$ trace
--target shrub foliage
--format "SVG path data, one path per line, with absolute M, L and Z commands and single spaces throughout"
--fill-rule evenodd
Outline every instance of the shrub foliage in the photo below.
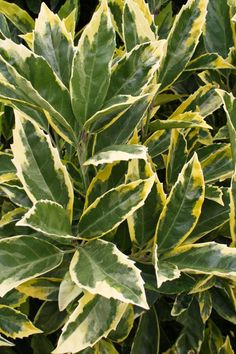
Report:
M 0 339 L 1 353 L 76 353 L 91 354 L 222 353 L 233 353 L 233 328 L 236 323 L 235 298 L 236 254 L 236 119 L 235 82 L 236 4 L 234 0 L 188 0 L 175 17 L 170 1 L 118 0 L 101 0 L 89 24 L 77 34 L 78 1 L 67 0 L 56 15 L 43 2 L 37 20 L 15 4 L 0 0 L 0 85 L 1 115 L 0 192 L 1 199 L 0 242 Z

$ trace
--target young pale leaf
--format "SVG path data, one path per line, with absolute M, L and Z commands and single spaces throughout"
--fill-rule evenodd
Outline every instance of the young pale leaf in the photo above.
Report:
M 158 318 L 154 305 L 149 311 L 145 313 L 141 316 L 131 349 L 131 354 L 158 354 L 159 352 L 160 331 Z
M 202 204 L 204 200 L 204 181 L 201 167 L 196 154 L 195 154 L 189 162 L 185 164 L 179 176 L 168 197 L 159 219 L 156 230 L 156 239 L 158 247 L 158 252 L 162 253 L 167 250 L 177 246 L 184 242 L 196 225 L 200 215 Z
M 63 254 L 58 248 L 47 242 L 33 237 L 23 236 L 16 236 L 0 240 L 0 264 L 1 268 L 0 283 L 0 296 L 3 296 L 14 288 L 28 280 L 45 273 L 52 269 L 56 268 L 62 262 Z
M 88 240 L 102 236 L 115 228 L 131 215 L 144 204 L 147 197 L 150 192 L 154 182 L 155 175 L 150 178 L 145 180 L 140 180 L 116 187 L 110 190 L 99 198 L 96 199 L 84 212 L 81 217 L 79 224 L 79 238 Z
M 171 263 L 177 266 L 179 270 L 189 272 L 200 274 L 209 274 L 224 277 L 234 277 L 236 274 L 236 248 L 231 248 L 226 246 L 222 244 L 218 244 L 214 242 L 209 242 L 205 243 L 191 245 L 181 246 L 170 252 L 165 254 L 162 258 Z
M 236 167 L 236 124 L 235 120 L 236 108 L 236 100 L 232 94 L 222 90 L 217 90 L 217 92 L 221 98 L 223 102 L 224 109 L 226 113 L 227 117 L 227 123 L 229 136 L 230 138 L 232 153 L 234 164 Z
M 167 45 L 164 57 L 161 64 L 158 77 L 158 81 L 161 85 L 160 90 L 170 86 L 181 74 L 194 52 L 199 40 L 204 24 L 206 14 L 207 0 L 189 0 L 186 5 L 183 6 L 176 18 L 167 39 Z
M 128 52 L 133 49 L 137 45 L 146 42 L 150 42 L 157 40 L 155 34 L 151 28 L 150 21 L 146 18 L 145 14 L 140 7 L 138 2 L 133 0 L 126 0 L 124 7 L 123 14 L 123 35 L 125 43 L 126 51 Z M 147 6 L 143 0 L 139 3 L 144 2 L 143 6 Z
M 206 23 L 206 27 L 204 33 L 204 40 L 205 46 L 207 51 L 212 53 L 216 52 L 224 58 L 227 58 L 230 48 L 234 45 L 230 20 L 230 9 L 228 1 L 222 0 L 209 0 L 207 10 Z M 221 30 L 218 31 L 214 30 L 217 28 Z
M 153 258 L 153 262 L 155 270 L 156 277 L 157 283 L 157 288 L 160 288 L 161 286 L 164 282 L 172 280 L 177 279 L 179 278 L 181 274 L 177 267 L 177 266 L 174 265 L 170 263 L 163 261 L 159 261 L 158 258 L 157 250 L 157 246 L 156 246 L 154 251 Z
M 77 50 L 73 61 L 71 81 L 70 86 L 73 110 L 77 120 L 83 124 L 87 120 L 97 111 L 101 108 L 107 93 L 110 79 L 111 63 L 115 47 L 115 34 L 112 25 L 109 9 L 107 5 L 107 0 L 102 0 L 101 4 L 98 9 L 94 14 L 92 19 L 83 32 L 79 42 Z
M 186 68 L 187 71 L 205 70 L 214 69 L 216 70 L 221 69 L 234 69 L 234 66 L 224 59 L 219 55 L 216 53 L 208 53 L 200 56 L 190 61 Z
M 58 306 L 60 311 L 61 311 L 65 310 L 70 303 L 74 300 L 82 293 L 82 289 L 76 284 L 72 281 L 71 277 L 69 272 L 67 272 L 64 277 L 60 285 L 58 299 Z
M 231 185 L 229 190 L 230 200 L 230 230 L 232 241 L 232 246 L 235 247 L 236 247 L 236 170 L 233 176 L 232 175 Z
M 33 334 L 40 333 L 41 333 L 41 330 L 35 327 L 27 317 L 26 315 L 8 306 L 2 305 L 0 305 L 0 332 L 5 335 L 14 339 L 16 338 L 20 338 L 27 337 Z
M 33 206 L 24 216 L 17 224 L 17 226 L 27 226 L 37 231 L 51 235 L 62 236 L 66 236 L 71 234 L 71 228 L 68 216 L 65 209 L 58 203 L 47 200 L 41 200 L 36 202 Z
M 172 187 L 175 182 L 176 182 L 177 178 L 183 167 L 186 162 L 188 154 L 187 146 L 187 142 L 184 136 L 179 130 L 175 129 L 173 129 L 171 133 L 171 138 L 170 142 L 168 155 L 166 165 L 166 180 L 168 187 Z
M 91 347 L 99 341 L 102 337 L 106 337 L 111 331 L 115 329 L 125 310 L 127 305 L 119 302 L 113 299 L 108 299 L 98 295 L 93 295 L 86 293 L 80 300 L 78 306 L 70 316 L 68 321 L 62 329 L 62 333 L 59 339 L 57 348 L 53 352 L 53 354 L 61 354 L 70 352 L 75 353 L 89 347 Z
M 2 0 L 0 0 L 0 13 L 4 14 L 21 32 L 25 33 L 30 32 L 33 30 L 34 26 L 34 21 L 29 14 L 29 13 L 22 9 L 14 3 L 10 3 L 6 1 Z
M 5 338 L 0 335 L 0 347 L 5 347 L 3 346 L 10 347 L 15 345 L 9 341 Z
M 139 145 L 112 145 L 114 146 L 109 146 L 109 148 L 104 149 L 85 162 L 84 165 L 95 165 L 95 166 L 106 163 L 112 163 L 116 161 L 127 161 L 133 159 L 141 159 L 146 160 L 147 158 L 147 149 L 145 146 Z
M 234 351 L 232 347 L 230 341 L 230 339 L 227 335 L 225 342 L 220 348 L 218 353 L 221 354 L 234 354 Z
M 13 140 L 12 149 L 14 157 L 13 162 L 17 170 L 17 175 L 23 185 L 28 197 L 34 202 L 42 199 L 54 201 L 67 209 L 67 212 L 70 218 L 72 217 L 73 199 L 73 190 L 69 175 L 65 167 L 61 161 L 57 149 L 53 147 L 50 138 L 36 125 L 25 119 L 17 112 L 15 112 L 16 118 L 16 125 L 13 134 Z
M 33 49 L 36 54 L 40 55 L 45 58 L 62 82 L 68 87 L 71 74 L 72 59 L 74 54 L 73 43 L 71 34 L 67 31 L 66 27 L 63 21 L 48 8 L 45 3 L 42 3 L 41 9 L 38 18 L 36 19 L 34 32 L 33 33 Z
M 58 294 L 60 279 L 59 279 L 40 277 L 41 278 L 32 279 L 18 286 L 17 289 L 24 294 L 28 296 L 42 300 L 53 301 L 57 301 L 58 297 Z
M 147 309 L 148 307 L 146 300 L 145 293 L 143 285 L 144 283 L 140 275 L 141 271 L 135 267 L 134 262 L 121 252 L 112 243 L 101 240 L 94 240 L 78 250 L 73 257 L 70 266 L 70 274 L 72 279 L 77 285 L 93 294 L 98 294 L 108 298 L 113 298 L 121 301 L 125 303 L 130 303 Z

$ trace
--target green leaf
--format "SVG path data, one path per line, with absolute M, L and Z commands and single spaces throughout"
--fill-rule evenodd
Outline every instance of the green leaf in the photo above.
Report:
M 134 310 L 132 305 L 128 305 L 122 317 L 115 330 L 111 331 L 108 336 L 108 338 L 115 342 L 119 343 L 124 341 L 128 336 L 130 332 L 132 329 L 134 322 Z
M 77 19 L 79 11 L 79 1 L 77 0 L 66 0 L 59 10 L 58 14 L 61 19 L 67 18 L 75 9 L 76 11 L 75 18 Z
M 119 95 L 127 95 L 136 96 L 141 94 L 143 90 L 144 86 L 148 86 L 149 83 L 153 77 L 154 74 L 159 67 L 160 63 L 160 59 L 162 55 L 163 51 L 164 41 L 156 41 L 154 42 L 141 44 L 136 46 L 131 52 L 127 53 L 113 66 L 110 84 L 107 95 L 106 100 L 109 101 L 110 99 Z
M 216 53 L 206 53 L 190 61 L 186 68 L 187 71 L 205 70 L 214 69 L 216 70 L 221 69 L 234 69 L 234 66 L 229 62 Z
M 150 163 L 138 160 L 132 160 L 129 164 L 128 171 L 126 175 L 126 182 L 134 181 L 138 179 L 149 178 L 154 175 L 155 177 L 154 183 L 150 192 L 143 206 L 141 207 L 130 216 L 127 219 L 130 237 L 131 241 L 137 246 L 141 248 L 146 246 L 147 243 L 154 237 L 155 233 L 156 224 L 166 200 L 166 197 L 164 192 L 163 187 L 158 178 L 154 173 L 150 164 Z M 152 211 L 150 214 L 150 209 Z
M 34 26 L 34 21 L 29 14 L 14 3 L 10 3 L 6 1 L 2 0 L 0 2 L 0 13 L 4 14 L 21 32 L 25 33 L 30 32 L 33 30 Z
M 110 163 L 112 163 L 118 161 L 127 161 L 133 159 L 140 159 L 147 160 L 147 149 L 145 146 L 139 145 L 135 145 L 131 144 L 133 145 L 114 145 L 107 147 L 109 148 L 104 149 L 96 154 L 84 163 L 84 165 L 92 165 L 97 166 L 101 164 Z
M 151 41 L 155 41 L 156 37 L 151 27 L 152 23 L 152 17 L 149 11 L 149 16 L 143 11 L 146 6 L 148 12 L 148 8 L 144 1 L 135 2 L 134 0 L 127 0 L 125 3 L 123 13 L 123 35 L 125 43 L 126 51 L 128 52 L 132 50 L 135 46 L 142 43 Z M 141 9 L 140 4 L 143 4 Z
M 159 327 L 159 323 L 156 311 L 154 307 L 153 307 L 141 316 L 131 349 L 131 354 L 158 354 L 159 352 L 160 331 Z
M 20 338 L 27 337 L 33 334 L 39 333 L 42 331 L 41 330 L 35 327 L 27 317 L 27 316 L 20 312 L 8 306 L 2 305 L 0 305 L 0 332 L 5 335 L 14 339 L 16 338 Z
M 155 236 L 158 247 L 158 252 L 162 253 L 167 250 L 177 246 L 184 242 L 196 225 L 199 218 L 204 197 L 204 182 L 201 167 L 196 154 L 195 154 L 191 160 L 186 164 L 184 166 L 179 176 L 168 197 L 159 219 L 156 230 L 156 234 Z
M 79 248 L 73 256 L 70 267 L 70 274 L 72 279 L 77 285 L 93 294 L 98 294 L 108 298 L 113 298 L 121 301 L 125 303 L 131 303 L 144 308 L 148 308 L 143 285 L 144 283 L 140 275 L 141 271 L 134 266 L 134 262 L 125 255 L 112 243 L 101 240 L 94 240 L 83 247 Z
M 154 176 L 146 180 L 139 180 L 125 185 L 121 185 L 110 190 L 99 198 L 96 199 L 84 212 L 81 217 L 79 224 L 79 238 L 86 239 L 88 240 L 102 236 L 115 228 L 131 215 L 139 208 L 143 205 L 147 197 L 150 192 L 154 182 Z
M 188 243 L 193 243 L 195 242 L 210 232 L 218 228 L 224 224 L 229 220 L 229 210 L 230 212 L 229 203 L 229 197 L 228 192 L 224 191 L 223 194 L 223 199 L 224 205 L 221 205 L 213 201 L 209 200 L 205 200 L 203 204 L 200 217 L 196 226 L 189 236 L 185 242 Z
M 88 347 L 91 347 L 99 341 L 102 337 L 106 337 L 114 329 L 115 329 L 125 310 L 127 305 L 119 302 L 113 299 L 107 299 L 98 295 L 93 295 L 86 293 L 80 300 L 78 306 L 70 316 L 68 321 L 62 329 L 62 333 L 59 339 L 57 348 L 53 352 L 53 354 L 57 354 L 70 352 L 75 353 Z
M 74 300 L 82 293 L 82 289 L 76 284 L 72 281 L 69 271 L 65 274 L 65 275 L 60 285 L 58 299 L 58 306 L 60 311 L 61 311 L 65 310 L 70 303 Z
M 13 162 L 17 170 L 17 175 L 21 182 L 28 196 L 32 202 L 35 202 L 42 199 L 54 201 L 67 209 L 67 212 L 70 218 L 72 217 L 73 199 L 73 188 L 67 171 L 60 159 L 58 151 L 52 145 L 50 138 L 36 125 L 25 119 L 16 111 L 16 126 L 13 132 L 13 142 L 12 149 L 14 157 Z M 45 162 L 45 156 L 47 156 L 46 165 Z
M 65 25 L 63 21 L 48 8 L 45 3 L 42 3 L 41 9 L 38 18 L 36 19 L 34 32 L 33 33 L 33 49 L 35 53 L 45 58 L 53 70 L 63 83 L 69 88 L 69 84 L 71 73 L 72 60 L 74 53 L 72 36 L 67 30 Z
M 163 39 L 167 38 L 169 32 L 171 28 L 173 20 L 172 15 L 172 3 L 170 2 L 168 2 L 166 6 L 160 9 L 158 13 L 155 17 L 155 24 L 157 25 L 158 29 L 158 34 L 159 38 Z
M 66 211 L 60 204 L 47 200 L 41 200 L 36 202 L 33 206 L 24 216 L 17 224 L 17 226 L 27 226 L 37 231 L 51 235 L 62 236 L 66 236 L 71 234 L 71 228 L 69 220 Z
M 207 242 L 205 243 L 190 245 L 181 246 L 170 252 L 163 255 L 161 259 L 164 259 L 168 262 L 174 264 L 182 271 L 200 274 L 209 274 L 224 277 L 230 277 L 235 276 L 236 272 L 236 249 L 228 247 L 222 244 L 218 244 L 214 242 Z
M 32 279 L 25 282 L 17 287 L 18 290 L 24 294 L 28 296 L 42 300 L 53 301 L 57 301 L 58 297 L 59 286 L 60 280 L 52 278 L 40 277 L 41 278 Z
M 177 178 L 183 167 L 186 162 L 188 154 L 187 145 L 186 139 L 185 139 L 183 134 L 178 130 L 176 129 L 172 129 L 170 142 L 167 160 L 166 165 L 166 180 L 168 188 L 172 187 L 175 182 L 176 182 Z
M 186 5 L 183 5 L 175 20 L 167 39 L 167 45 L 164 57 L 161 64 L 158 77 L 158 81 L 161 85 L 159 90 L 169 87 L 180 75 L 191 58 L 198 43 L 204 25 L 206 13 L 207 1 L 203 0 L 189 0 Z
M 95 346 L 95 348 L 96 354 L 119 354 L 113 345 L 113 344 L 104 340 L 100 340 Z
M 24 282 L 47 272 L 52 269 L 56 268 L 62 261 L 63 257 L 63 253 L 58 248 L 47 242 L 33 237 L 23 236 L 17 236 L 8 238 L 0 240 L 0 264 L 2 271 L 0 277 L 0 296 L 3 296 L 11 290 Z
M 102 0 L 101 4 L 97 11 L 94 14 L 92 19 L 83 32 L 81 37 L 73 60 L 72 73 L 70 85 L 72 100 L 73 111 L 77 119 L 82 124 L 96 112 L 101 108 L 106 96 L 109 85 L 111 66 L 111 62 L 115 47 L 115 34 L 112 25 L 109 10 L 107 4 L 107 0 Z
M 66 311 L 60 312 L 58 309 L 58 303 L 55 301 L 51 302 L 45 301 L 41 306 L 38 311 L 34 319 L 34 324 L 39 328 L 46 334 L 50 334 L 55 332 L 64 325 L 64 324 L 68 317 L 68 313 Z
M 208 3 L 206 21 L 206 27 L 204 33 L 204 40 L 205 46 L 207 51 L 212 53 L 216 52 L 224 58 L 227 58 L 230 48 L 234 45 L 232 35 L 231 25 L 230 20 L 230 8 L 227 1 L 223 0 L 219 0 L 217 1 L 213 0 L 209 0 Z M 214 30 L 218 27 L 218 31 Z
M 34 335 L 31 340 L 31 346 L 33 350 L 33 354 L 40 354 L 42 353 L 47 354 L 51 354 L 52 350 L 53 350 L 53 346 L 51 342 L 45 335 L 41 334 L 36 334 L 38 335 Z
M 223 318 L 232 323 L 235 325 L 236 323 L 236 301 L 233 289 L 228 286 L 224 289 L 225 288 L 217 288 L 215 287 L 210 290 L 211 291 L 212 301 L 213 307 L 218 314 Z

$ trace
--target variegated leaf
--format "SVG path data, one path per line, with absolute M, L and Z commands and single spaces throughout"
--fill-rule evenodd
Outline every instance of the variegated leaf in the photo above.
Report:
M 16 126 L 13 133 L 14 142 L 12 146 L 12 149 L 14 157 L 13 162 L 17 170 L 17 175 L 25 189 L 28 196 L 33 202 L 35 202 L 42 199 L 54 201 L 66 208 L 69 218 L 72 218 L 73 198 L 73 188 L 67 171 L 60 159 L 58 151 L 53 147 L 50 138 L 36 125 L 25 119 L 17 112 L 15 112 L 16 118 Z M 47 158 L 45 161 L 45 155 Z
M 191 58 L 198 43 L 203 27 L 206 15 L 207 1 L 205 0 L 189 0 L 186 5 L 183 5 L 175 20 L 167 39 L 167 45 L 164 57 L 161 64 L 158 77 L 158 81 L 161 85 L 159 90 L 169 87 L 180 75 Z
M 158 247 L 158 252 L 162 253 L 167 250 L 177 246 L 184 242 L 196 225 L 200 215 L 202 204 L 204 200 L 204 182 L 201 167 L 196 154 L 195 154 L 191 160 L 186 164 L 184 166 L 179 176 L 168 197 L 159 219 L 156 230 L 156 240 Z
M 30 15 L 29 14 L 29 13 L 22 9 L 14 3 L 10 3 L 6 1 L 2 0 L 0 2 L 0 13 L 4 14 L 21 32 L 25 33 L 29 32 L 33 29 L 34 25 L 34 21 Z
M 124 7 L 123 14 L 123 35 L 125 43 L 126 51 L 128 52 L 133 49 L 137 45 L 146 42 L 156 41 L 156 36 L 151 27 L 152 24 L 145 15 L 143 9 L 139 6 L 143 1 L 142 7 L 147 6 L 144 0 L 139 0 L 138 2 L 133 0 L 126 0 Z M 149 18 L 152 18 L 151 13 Z
M 206 128 L 211 129 L 211 126 L 206 123 L 201 115 L 197 112 L 193 112 L 189 111 L 191 112 L 185 112 L 176 116 L 172 115 L 169 119 L 165 120 L 157 120 L 151 123 L 151 129 L 163 129 L 182 128 L 195 128 L 193 127 L 200 128 Z
M 33 334 L 40 333 L 41 333 L 41 330 L 35 327 L 32 323 L 27 317 L 26 315 L 8 306 L 2 305 L 0 305 L 0 332 L 5 335 L 14 339 L 16 338 L 20 338 L 27 337 Z
M 166 180 L 168 188 L 172 187 L 175 182 L 176 182 L 177 178 L 183 167 L 186 162 L 188 154 L 187 146 L 187 142 L 184 136 L 180 131 L 176 129 L 172 129 L 170 142 L 167 160 L 166 163 Z
M 6 194 L 10 201 L 11 201 L 19 207 L 28 208 L 32 206 L 32 203 L 25 192 L 24 188 L 18 185 L 17 186 L 17 181 L 12 181 L 10 182 L 1 184 L 0 189 Z
M 217 53 L 225 59 L 228 55 L 230 48 L 234 45 L 231 27 L 230 18 L 230 9 L 228 1 L 220 0 L 214 1 L 216 0 L 209 0 L 207 10 L 206 23 L 206 27 L 204 33 L 204 40 L 205 46 L 207 51 L 211 53 Z M 216 28 L 220 28 L 220 31 L 215 31 Z
M 177 266 L 179 270 L 192 273 L 203 274 L 209 274 L 224 277 L 234 277 L 236 274 L 236 249 L 228 247 L 223 244 L 218 244 L 214 242 L 205 242 L 207 243 L 194 244 L 182 246 L 175 248 L 176 249 L 165 254 L 162 258 L 171 263 Z
M 111 62 L 115 47 L 115 34 L 112 25 L 109 9 L 107 4 L 107 0 L 102 0 L 101 4 L 98 9 L 94 14 L 92 19 L 83 32 L 79 42 L 73 62 L 70 88 L 71 92 L 73 109 L 76 119 L 82 124 L 92 116 L 97 111 L 102 107 L 104 100 L 106 96 L 110 80 Z
M 217 70 L 222 69 L 234 69 L 234 66 L 228 61 L 224 59 L 219 55 L 215 53 L 206 53 L 190 61 L 186 68 L 187 71 L 206 70 L 213 69 Z
M 150 192 L 143 206 L 136 211 L 127 219 L 130 237 L 132 242 L 137 246 L 141 248 L 143 247 L 154 237 L 155 233 L 156 224 L 166 200 L 166 197 L 164 192 L 162 183 L 159 180 L 156 174 L 154 174 L 153 170 L 150 163 L 141 161 L 135 159 L 130 162 L 128 167 L 128 171 L 126 175 L 126 183 L 128 182 L 137 180 L 141 178 L 149 178 L 154 175 L 154 183 Z M 152 213 L 149 211 L 152 210 Z
M 44 58 L 35 54 L 24 46 L 17 44 L 9 39 L 0 40 L 0 71 L 1 75 L 0 96 L 4 99 L 11 100 L 13 105 L 23 111 L 46 129 L 47 126 L 45 122 L 46 118 L 41 122 L 43 116 L 38 117 L 37 110 L 41 111 L 43 110 L 50 122 L 58 133 L 69 142 L 76 141 L 74 129 L 77 129 L 77 122 L 72 111 L 70 96 L 67 89 L 57 76 Z
M 18 290 L 22 293 L 27 295 L 28 296 L 42 300 L 53 301 L 57 301 L 59 288 L 60 279 L 52 278 L 41 277 L 33 279 L 32 279 L 25 282 L 17 287 Z
M 0 184 L 13 180 L 16 178 L 16 171 L 15 167 L 11 161 L 13 156 L 12 155 L 8 153 L 0 152 Z
M 68 216 L 65 209 L 58 203 L 47 200 L 41 200 L 36 202 L 33 206 L 24 216 L 17 224 L 17 226 L 27 226 L 35 230 L 46 234 L 59 236 L 66 236 L 71 234 L 71 228 Z
M 78 306 L 72 313 L 62 330 L 62 333 L 59 339 L 57 348 L 53 352 L 53 354 L 61 354 L 70 352 L 75 353 L 89 347 L 91 347 L 97 343 L 102 337 L 106 337 L 111 331 L 115 329 L 121 318 L 125 310 L 127 305 L 119 302 L 113 299 L 107 299 L 98 295 L 93 295 L 86 293 L 80 300 Z
M 148 308 L 143 285 L 144 283 L 141 277 L 139 269 L 135 267 L 134 262 L 128 259 L 126 255 L 119 251 L 115 245 L 109 242 L 101 240 L 95 240 L 82 247 L 80 247 L 73 256 L 70 267 L 70 274 L 72 279 L 77 285 L 93 294 L 98 294 L 108 298 L 113 298 L 121 301 L 125 303 L 131 303 L 144 308 Z
M 128 336 L 130 332 L 132 329 L 134 322 L 134 309 L 133 305 L 128 305 L 122 317 L 115 330 L 111 331 L 108 336 L 108 338 L 115 342 L 119 343 L 124 341 Z
M 0 277 L 0 296 L 3 296 L 11 290 L 28 280 L 45 273 L 58 266 L 62 262 L 63 254 L 59 249 L 46 241 L 26 236 L 16 236 L 14 237 L 7 238 L 0 240 L 0 265 L 2 270 Z
M 203 321 L 205 324 L 206 322 L 210 317 L 212 310 L 212 300 L 211 293 L 208 291 L 203 291 L 198 294 L 198 300 L 200 309 L 200 313 Z
M 119 354 L 112 343 L 104 340 L 100 340 L 94 347 L 95 351 L 96 354 Z
M 148 151 L 150 155 L 152 158 L 161 154 L 167 150 L 168 150 L 170 142 L 171 132 L 171 130 L 166 130 L 162 129 L 164 130 L 158 130 L 151 135 L 145 142 L 144 144 L 148 147 Z
M 60 311 L 61 311 L 65 310 L 70 303 L 74 300 L 82 293 L 82 289 L 75 283 L 72 280 L 69 271 L 65 274 L 65 275 L 60 285 L 58 297 L 58 306 Z
M 236 108 L 236 100 L 234 96 L 232 94 L 222 90 L 217 90 L 217 92 L 221 98 L 223 103 L 224 109 L 226 113 L 227 117 L 227 121 L 228 131 L 230 139 L 232 152 L 232 155 L 235 166 L 236 166 L 236 124 L 235 120 Z
M 145 146 L 139 145 L 135 145 L 131 144 L 133 145 L 115 145 L 109 146 L 109 148 L 104 149 L 96 154 L 84 163 L 84 165 L 94 165 L 96 166 L 102 164 L 108 163 L 112 163 L 118 161 L 127 161 L 133 159 L 141 159 L 146 160 L 147 158 L 147 149 Z
M 123 38 L 122 21 L 122 17 L 124 5 L 124 1 L 122 0 L 108 0 L 109 7 L 111 11 L 111 16 L 113 25 L 117 33 L 119 34 L 120 38 Z
M 206 184 L 205 187 L 205 198 L 213 201 L 223 206 L 224 206 L 223 196 L 223 192 L 221 188 L 215 185 Z
M 229 190 L 230 200 L 230 212 L 229 216 L 230 220 L 230 230 L 232 241 L 232 246 L 235 247 L 236 247 L 236 172 L 235 170 L 233 177 L 232 175 L 231 185 Z
M 232 323 L 236 326 L 236 299 L 233 288 L 229 287 L 231 286 L 226 285 L 225 288 L 219 288 L 215 287 L 210 290 L 212 298 L 212 301 L 213 307 L 218 314 L 223 318 Z
M 16 289 L 13 289 L 6 294 L 0 299 L 0 304 L 9 306 L 13 308 L 18 308 L 27 301 L 27 295 L 24 294 L 20 292 Z
M 72 61 L 74 53 L 72 37 L 70 33 L 67 30 L 65 25 L 63 21 L 48 8 L 45 3 L 42 3 L 41 9 L 38 18 L 36 19 L 34 32 L 33 33 L 33 49 L 35 53 L 45 58 L 53 70 L 64 84 L 68 87 L 70 81 Z
M 154 182 L 154 176 L 146 180 L 140 180 L 116 187 L 110 190 L 99 198 L 96 199 L 84 212 L 81 217 L 79 224 L 79 238 L 88 240 L 102 236 L 115 228 L 131 215 L 139 208 L 143 205 L 147 197 L 150 192 Z
M 234 354 L 234 351 L 231 345 L 229 337 L 227 336 L 225 341 L 223 345 L 221 346 L 219 350 L 219 354 Z
M 196 226 L 189 236 L 185 241 L 185 243 L 193 243 L 200 239 L 204 236 L 226 223 L 229 219 L 229 214 L 230 210 L 229 203 L 229 194 L 227 190 L 223 190 L 223 195 L 222 197 L 223 201 L 223 205 L 210 200 L 205 199 L 202 208 L 200 217 Z
M 14 343 L 13 343 L 9 341 L 5 338 L 0 335 L 0 347 L 5 347 L 3 346 L 10 347 L 14 346 Z

